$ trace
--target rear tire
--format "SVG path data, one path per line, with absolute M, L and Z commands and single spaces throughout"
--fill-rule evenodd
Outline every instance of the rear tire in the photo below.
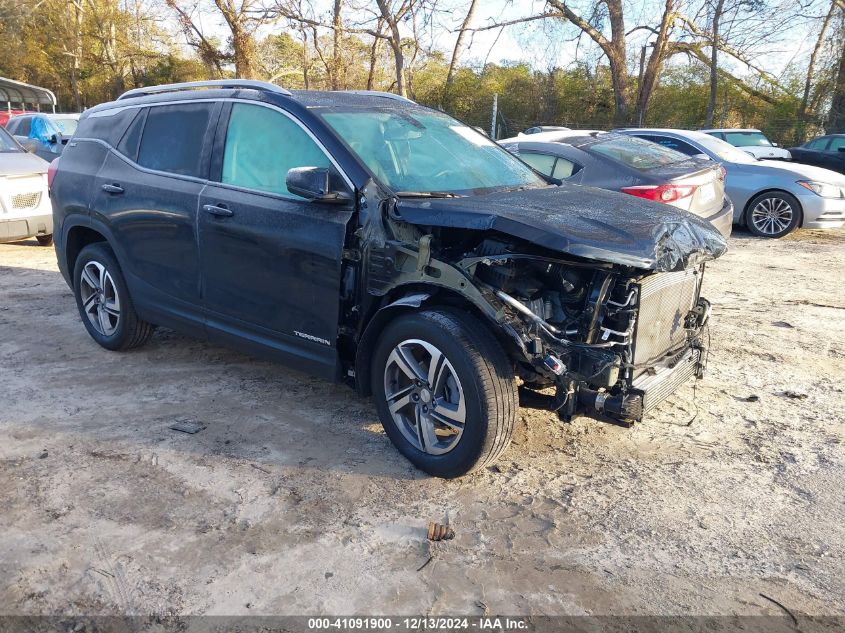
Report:
M 418 468 L 434 476 L 452 479 L 493 463 L 508 446 L 514 429 L 518 404 L 518 394 L 512 366 L 502 347 L 487 329 L 469 314 L 453 309 L 432 309 L 400 316 L 386 326 L 375 348 L 372 371 L 372 390 L 383 428 L 397 449 Z
M 51 234 L 49 235 L 36 235 L 36 238 L 40 246 L 53 246 L 53 235 Z
M 76 260 L 73 273 L 74 291 L 80 316 L 88 332 L 94 340 L 104 348 L 115 351 L 126 350 L 144 345 L 153 334 L 154 326 L 140 319 L 136 312 L 120 267 L 111 249 L 104 243 L 94 243 L 83 248 Z
M 745 220 L 748 230 L 756 236 L 773 239 L 780 239 L 795 230 L 801 223 L 802 212 L 800 204 L 796 198 L 789 193 L 777 191 L 761 193 L 750 201 L 747 208 Z

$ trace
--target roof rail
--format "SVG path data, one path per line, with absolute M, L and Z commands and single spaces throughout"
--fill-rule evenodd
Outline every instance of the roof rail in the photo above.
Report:
M 403 101 L 410 103 L 415 103 L 413 100 L 398 94 L 388 92 L 371 90 L 347 90 L 343 92 L 351 94 L 370 96 L 386 98 Z
M 235 89 L 251 89 L 277 93 L 287 96 L 293 96 L 289 90 L 268 82 L 254 80 L 236 79 L 226 79 L 224 80 L 212 80 L 176 83 L 132 89 L 120 95 L 119 100 L 148 95 L 204 88 Z

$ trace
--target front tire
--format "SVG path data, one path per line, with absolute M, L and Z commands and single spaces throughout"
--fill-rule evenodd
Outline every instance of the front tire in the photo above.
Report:
M 514 429 L 518 404 L 518 394 L 512 367 L 502 347 L 485 327 L 469 314 L 453 309 L 437 309 L 403 315 L 388 324 L 377 344 L 373 358 L 372 389 L 381 421 L 386 433 L 398 450 L 418 468 L 434 476 L 449 478 L 461 476 L 493 462 L 508 447 Z
M 148 341 L 155 326 L 140 319 L 136 312 L 120 267 L 111 249 L 105 243 L 96 243 L 87 246 L 82 250 L 76 260 L 74 268 L 74 292 L 80 316 L 89 334 L 98 344 L 107 349 L 115 351 L 127 350 L 142 345 Z
M 51 234 L 49 235 L 36 235 L 36 239 L 41 246 L 53 246 L 53 235 Z
M 793 196 L 785 192 L 772 191 L 759 194 L 749 203 L 746 214 L 746 224 L 750 232 L 756 236 L 774 239 L 782 238 L 793 231 L 800 225 L 802 212 L 799 201 Z

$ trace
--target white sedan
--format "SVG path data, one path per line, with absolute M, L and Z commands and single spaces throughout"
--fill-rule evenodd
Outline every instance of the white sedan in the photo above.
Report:
M 786 149 L 779 147 L 777 143 L 773 142 L 759 129 L 750 129 L 722 128 L 720 129 L 705 129 L 701 131 L 726 142 L 742 150 L 758 159 L 777 160 L 784 160 L 788 161 L 792 158 L 790 152 Z
M 49 164 L 44 160 L 24 150 L 4 129 L 0 127 L 0 243 L 20 240 L 35 237 L 41 245 L 48 246 L 52 244 L 53 225 L 52 210 L 49 198 L 47 175 Z

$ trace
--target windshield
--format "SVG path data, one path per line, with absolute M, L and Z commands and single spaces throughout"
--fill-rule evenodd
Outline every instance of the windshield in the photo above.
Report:
M 18 152 L 23 151 L 6 130 L 0 127 L 0 152 Z
M 478 194 L 500 189 L 547 186 L 535 172 L 482 134 L 446 115 L 433 112 L 402 112 L 395 110 L 368 110 L 333 111 L 322 113 L 323 118 L 358 156 L 379 180 L 398 194 Z
M 745 152 L 722 140 L 703 133 L 695 134 L 694 140 L 706 149 L 716 155 L 716 160 L 737 163 L 743 163 L 748 164 L 757 162 L 757 159 Z
M 55 124 L 64 137 L 71 137 L 75 132 L 78 124 L 78 120 L 74 118 L 63 118 L 51 117 L 51 121 Z
M 634 137 L 620 135 L 589 145 L 590 150 L 635 169 L 644 171 L 689 160 L 689 157 L 675 150 L 655 143 Z
M 728 143 L 736 147 L 751 146 L 756 146 L 771 147 L 772 145 L 768 138 L 762 132 L 725 132 L 725 138 Z

